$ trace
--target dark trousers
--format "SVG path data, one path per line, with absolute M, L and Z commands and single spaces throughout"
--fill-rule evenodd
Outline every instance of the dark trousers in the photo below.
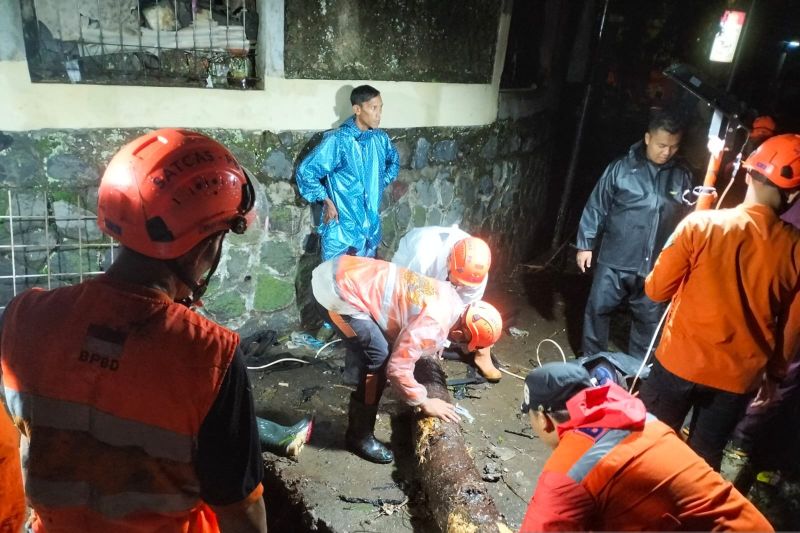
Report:
M 351 316 L 332 313 L 317 303 L 318 310 L 323 319 L 329 322 L 342 337 L 348 350 L 345 372 L 352 371 L 357 368 L 358 377 L 355 398 L 368 405 L 375 405 L 379 401 L 386 383 L 386 375 L 385 368 L 390 354 L 388 340 L 376 322 L 372 319 L 356 318 Z
M 639 396 L 649 411 L 660 420 L 678 432 L 691 408 L 693 414 L 690 423 L 689 446 L 713 468 L 719 472 L 724 447 L 752 397 L 750 394 L 737 394 L 694 383 L 683 379 L 665 369 L 658 361 L 655 359 L 649 376 L 642 386 Z
M 796 358 L 790 365 L 786 376 L 777 390 L 774 400 L 765 407 L 758 408 L 748 407 L 744 418 L 739 422 L 734 431 L 733 442 L 736 447 L 748 452 L 755 450 L 762 454 L 777 450 L 780 446 L 775 445 L 791 440 L 780 436 L 781 430 L 794 427 L 797 407 L 800 403 L 800 358 Z M 771 437 L 778 442 L 765 442 Z
M 644 278 L 633 272 L 622 271 L 610 268 L 601 264 L 596 264 L 591 290 L 585 310 L 583 332 L 582 350 L 584 355 L 591 355 L 608 350 L 608 342 L 611 316 L 614 311 L 627 301 L 631 314 L 631 322 L 629 342 L 627 353 L 642 360 L 661 317 L 666 307 L 665 303 L 654 302 L 644 293 Z

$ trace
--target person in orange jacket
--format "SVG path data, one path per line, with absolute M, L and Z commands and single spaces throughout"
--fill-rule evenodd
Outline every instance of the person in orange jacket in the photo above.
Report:
M 612 382 L 596 388 L 586 368 L 576 363 L 548 363 L 528 373 L 525 381 L 521 410 L 528 415 L 534 433 L 554 450 L 544 466 L 520 529 L 521 533 L 540 531 L 678 531 L 773 531 L 772 525 L 742 494 L 715 472 L 668 427 L 647 412 L 643 403 Z
M 251 391 L 237 334 L 197 314 L 191 307 L 202 296 L 217 265 L 226 232 L 244 233 L 254 220 L 255 193 L 250 178 L 228 149 L 201 133 L 164 128 L 144 135 L 124 146 L 109 163 L 98 189 L 98 225 L 103 232 L 121 243 L 119 253 L 106 273 L 73 286 L 49 290 L 31 289 L 12 299 L 3 317 L 0 357 L 6 402 L 23 439 L 25 491 L 33 512 L 32 531 L 141 533 L 148 532 L 266 532 L 262 482 L 262 459 Z
M 800 190 L 800 134 L 786 134 L 769 138 L 745 160 L 748 189 L 744 202 L 735 208 L 694 212 L 681 222 L 663 250 L 645 283 L 645 291 L 655 302 L 673 299 L 653 367 L 641 390 L 641 398 L 653 414 L 677 431 L 691 408 L 693 413 L 689 429 L 689 445 L 715 469 L 719 469 L 724 447 L 757 390 L 755 405 L 766 405 L 771 399 L 800 343 L 800 231 L 778 218 L 796 199 Z
M 418 407 L 424 414 L 452 422 L 460 421 L 453 405 L 442 400 L 428 397 L 425 387 L 414 379 L 414 366 L 421 356 L 438 356 L 451 342 L 464 344 L 469 352 L 492 346 L 498 339 L 502 330 L 502 318 L 494 307 L 483 301 L 465 305 L 452 284 L 427 277 L 389 262 L 354 256 L 341 256 L 322 263 L 312 272 L 312 290 L 324 318 L 332 323 L 352 351 L 362 359 L 361 374 L 356 391 L 351 395 L 346 440 L 347 447 L 362 458 L 377 463 L 390 463 L 394 459 L 392 452 L 373 436 L 378 405 L 388 378 L 395 392 L 406 404 Z
M 22 474 L 19 453 L 19 433 L 8 415 L 2 401 L 0 401 L 0 532 L 16 533 L 22 530 L 27 511 L 22 481 Z

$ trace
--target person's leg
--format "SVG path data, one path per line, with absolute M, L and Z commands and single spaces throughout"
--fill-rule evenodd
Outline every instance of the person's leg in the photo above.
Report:
M 690 434 L 687 442 L 692 449 L 705 460 L 714 470 L 719 471 L 724 447 L 727 443 L 736 425 L 743 415 L 752 395 L 742 394 L 737 394 L 698 385 L 697 397 L 690 425 Z
M 611 314 L 621 303 L 625 295 L 625 291 L 620 282 L 620 272 L 600 264 L 596 264 L 594 276 L 584 315 L 582 346 L 583 355 L 591 355 L 608 350 L 608 342 Z
M 648 411 L 677 432 L 679 432 L 682 424 L 692 406 L 694 392 L 696 385 L 673 374 L 667 370 L 655 359 L 649 376 L 644 382 L 640 390 L 639 397 L 644 403 Z
M 347 446 L 352 452 L 369 461 L 383 464 L 392 462 L 394 458 L 392 452 L 373 436 L 379 402 L 386 384 L 385 366 L 389 356 L 389 346 L 388 341 L 378 325 L 371 319 L 356 318 L 327 312 L 332 325 L 340 332 L 354 353 L 358 353 L 362 364 L 360 377 L 355 392 L 351 394 L 348 416 L 348 426 L 345 436 Z
M 631 322 L 628 354 L 643 360 L 659 322 L 667 306 L 667 303 L 655 302 L 646 295 L 644 289 L 644 278 L 632 273 L 629 301 L 631 316 Z M 657 340 L 653 345 L 653 351 L 655 351 Z
M 770 427 L 783 417 L 786 406 L 797 405 L 800 400 L 800 357 L 790 364 L 786 377 L 776 391 L 776 396 L 766 408 L 756 407 L 748 407 L 745 415 L 735 428 L 732 441 L 733 447 L 744 453 L 750 453 L 759 443 L 759 437 L 765 434 Z

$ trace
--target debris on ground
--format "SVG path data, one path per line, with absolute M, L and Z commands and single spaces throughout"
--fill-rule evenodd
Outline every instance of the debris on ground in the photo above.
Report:
M 484 466 L 481 478 L 484 481 L 493 483 L 498 481 L 502 478 L 502 473 L 500 468 L 498 464 L 494 462 L 489 462 Z
M 455 408 L 455 412 L 461 416 L 462 416 L 471 424 L 473 423 L 475 419 L 474 418 L 468 410 L 464 407 L 457 404 L 456 404 Z
M 529 335 L 529 331 L 517 328 L 513 326 L 512 326 L 508 328 L 508 332 L 512 337 L 517 338 L 523 338 L 528 336 Z
M 309 333 L 296 331 L 289 334 L 289 339 L 285 341 L 287 349 L 296 349 L 302 347 L 310 348 L 316 350 L 322 348 L 326 344 Z

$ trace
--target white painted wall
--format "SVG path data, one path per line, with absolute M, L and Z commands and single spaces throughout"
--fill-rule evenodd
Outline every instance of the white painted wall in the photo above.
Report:
M 349 88 L 368 82 L 381 91 L 384 102 L 382 127 L 393 128 L 485 125 L 497 119 L 499 81 L 508 33 L 511 0 L 506 0 L 498 30 L 498 42 L 493 79 L 491 84 L 461 84 L 375 81 L 367 80 L 304 80 L 283 78 L 280 45 L 273 38 L 262 56 L 267 58 L 267 64 L 258 66 L 264 74 L 264 90 L 235 90 L 31 83 L 26 61 L 21 57 L 21 22 L 18 0 L 1 0 L 0 5 L 0 33 L 10 37 L 0 40 L 0 130 L 17 131 L 56 128 L 78 129 L 90 128 L 167 127 L 247 129 L 277 131 L 327 129 L 340 122 L 348 105 L 341 100 L 349 94 Z M 264 13 L 282 9 L 283 0 L 264 0 Z

